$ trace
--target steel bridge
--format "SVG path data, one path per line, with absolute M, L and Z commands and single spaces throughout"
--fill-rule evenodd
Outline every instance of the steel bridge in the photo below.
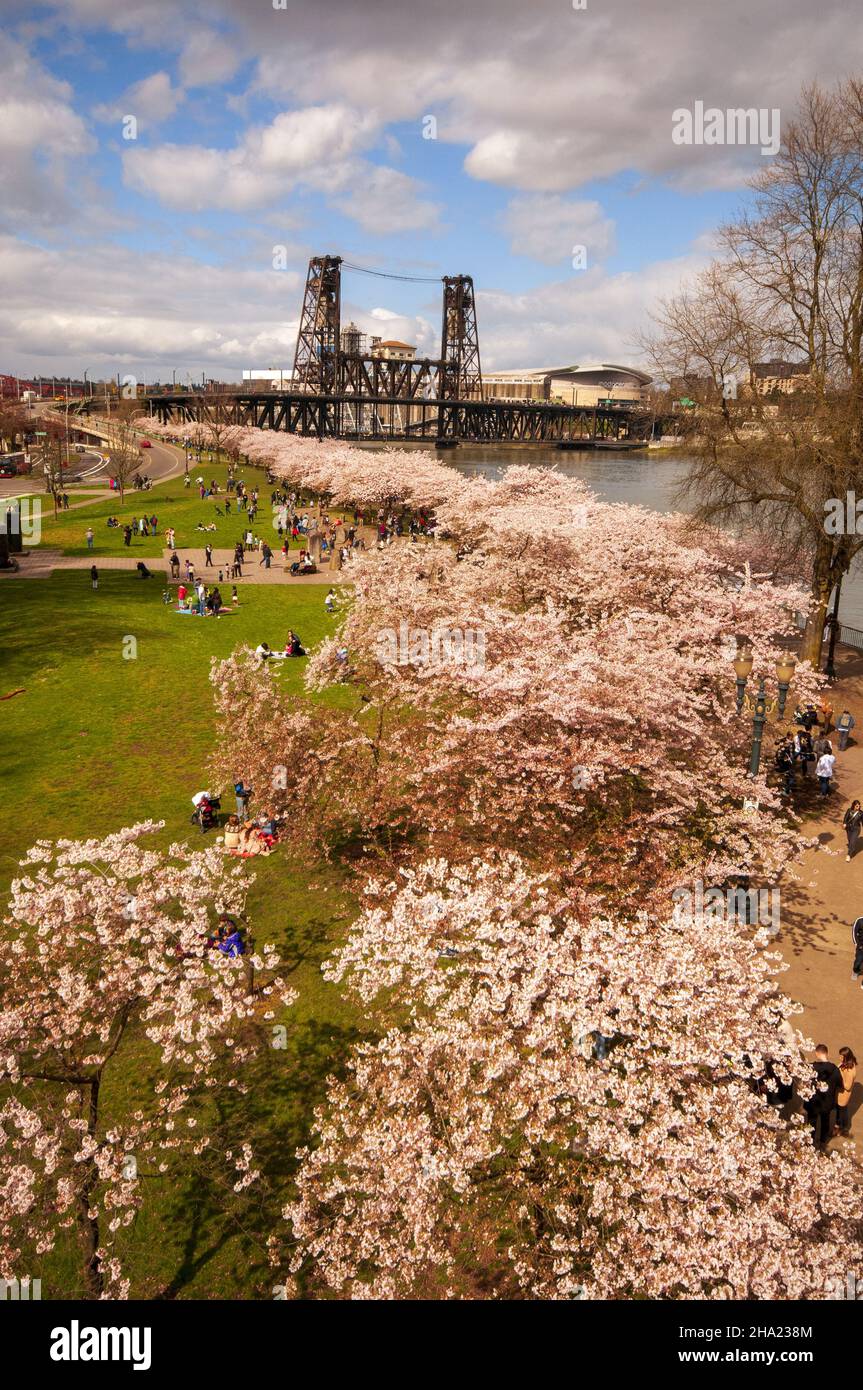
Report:
M 443 276 L 440 357 L 418 359 L 388 356 L 379 348 L 365 349 L 364 337 L 354 325 L 341 328 L 341 269 L 433 283 L 429 277 L 390 276 L 347 264 L 340 257 L 318 256 L 310 260 L 297 339 L 292 379 L 288 389 L 181 392 L 143 396 L 143 401 L 162 422 L 217 421 L 314 436 L 362 440 L 427 440 L 441 444 L 474 443 L 555 444 L 565 447 L 637 447 L 648 439 L 653 423 L 648 413 L 627 405 L 575 406 L 484 399 L 474 287 L 471 276 Z
M 652 422 L 647 415 L 627 407 L 597 407 L 470 400 L 410 400 L 398 395 L 371 397 L 311 394 L 286 391 L 246 392 L 208 394 L 180 393 L 148 397 L 146 402 L 154 416 L 167 423 L 220 422 L 307 435 L 369 441 L 418 439 L 435 442 L 542 444 L 576 447 L 633 447 L 646 443 Z

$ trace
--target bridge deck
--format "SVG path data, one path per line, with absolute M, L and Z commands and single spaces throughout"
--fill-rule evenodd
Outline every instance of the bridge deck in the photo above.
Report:
M 469 442 L 562 443 L 647 440 L 652 428 L 652 415 L 636 408 L 624 406 L 575 406 L 538 402 L 523 403 L 471 400 L 417 399 L 398 396 L 322 395 L 283 391 L 223 393 L 175 393 L 142 397 L 142 404 L 163 421 L 211 420 L 314 436 L 374 440 L 445 439 Z

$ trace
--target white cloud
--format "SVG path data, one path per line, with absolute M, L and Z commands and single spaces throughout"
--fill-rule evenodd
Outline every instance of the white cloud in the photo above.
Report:
M 124 174 L 127 185 L 177 210 L 199 211 L 214 208 L 243 212 L 269 207 L 298 187 L 320 191 L 367 232 L 386 234 L 437 227 L 440 208 L 422 197 L 419 181 L 400 171 L 369 162 L 358 153 L 373 143 L 380 130 L 375 112 L 362 113 L 339 104 L 281 112 L 268 126 L 249 127 L 238 144 L 229 150 L 172 144 L 127 150 L 124 154 Z
M 709 259 L 707 247 L 699 245 L 683 256 L 644 265 L 637 272 L 609 273 L 599 266 L 516 295 L 503 290 L 477 291 L 477 312 L 483 369 L 503 369 L 589 361 L 638 362 L 637 333 L 649 325 L 649 317 L 659 300 L 677 291 L 682 280 L 694 274 Z
M 55 79 L 18 42 L 0 34 L 0 166 L 2 173 L 0 204 L 0 224 L 48 225 L 71 212 L 70 186 L 74 173 L 73 161 L 90 153 L 94 145 L 85 124 L 72 107 L 72 92 L 68 85 Z
M 243 58 L 237 49 L 236 42 L 232 43 L 214 30 L 200 28 L 194 30 L 186 40 L 180 59 L 180 76 L 184 85 L 191 88 L 223 83 L 233 77 Z
M 120 122 L 128 115 L 132 115 L 144 126 L 152 126 L 172 117 L 185 97 L 182 89 L 173 86 L 169 74 L 160 70 L 134 84 L 114 103 L 100 105 L 93 109 L 93 117 L 101 123 Z
M 236 211 L 246 211 L 267 206 L 291 191 L 302 178 L 314 186 L 336 183 L 344 160 L 374 136 L 375 120 L 342 106 L 325 106 L 280 113 L 267 127 L 250 127 L 236 146 L 226 150 L 202 146 L 169 144 L 147 148 L 130 149 L 124 153 L 124 177 L 130 187 L 155 197 L 172 208 L 196 211 L 214 207 Z
M 367 165 L 352 172 L 352 186 L 346 196 L 334 199 L 334 205 L 356 221 L 365 232 L 382 235 L 419 230 L 435 230 L 439 224 L 440 206 L 419 197 L 420 183 L 402 172 L 385 166 Z
M 614 243 L 614 223 L 606 217 L 599 202 L 584 200 L 568 200 L 554 193 L 518 197 L 511 200 L 502 219 L 502 225 L 510 236 L 510 248 L 514 253 L 529 256 L 550 266 L 571 260 L 577 247 L 586 247 L 588 264 L 593 265 L 602 260 L 612 251 Z
M 170 378 L 171 368 L 210 372 L 234 381 L 243 366 L 292 357 L 304 278 L 300 271 L 274 272 L 266 261 L 258 271 L 232 261 L 223 266 L 209 266 L 182 255 L 131 254 L 127 249 L 109 244 L 52 251 L 0 235 L 0 280 L 7 288 L 0 306 L 0 361 L 13 364 L 19 372 L 98 371 L 116 372 L 122 367 Z

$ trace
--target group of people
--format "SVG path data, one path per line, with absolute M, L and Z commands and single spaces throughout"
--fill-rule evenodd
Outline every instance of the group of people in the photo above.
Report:
M 792 795 L 796 786 L 796 770 L 800 769 L 804 781 L 808 778 L 817 779 L 821 796 L 828 797 L 831 792 L 836 760 L 832 740 L 827 736 L 832 726 L 832 708 L 824 703 L 818 710 L 810 702 L 804 709 L 795 711 L 796 733 L 784 735 L 778 744 L 775 757 L 776 766 L 783 778 L 783 787 L 786 795 Z M 839 751 L 845 750 L 855 720 L 846 708 L 835 725 Z
M 198 616 L 204 617 L 209 615 L 220 617 L 226 606 L 218 585 L 207 586 L 200 580 L 189 589 L 182 581 L 178 586 L 177 595 L 177 608 L 179 612 L 196 612 Z M 231 606 L 239 604 L 236 586 L 232 589 Z
M 280 659 L 292 657 L 301 657 L 307 654 L 297 634 L 289 630 L 284 650 L 274 650 L 264 641 L 255 650 L 256 657 L 263 661 L 270 659 Z
M 839 1048 L 839 1065 L 830 1060 L 828 1047 L 822 1043 L 817 1045 L 813 1068 L 815 1075 L 815 1088 L 811 1097 L 803 1104 L 813 1132 L 813 1141 L 816 1146 L 823 1149 L 831 1137 L 850 1134 L 849 1107 L 856 1077 L 857 1061 L 851 1049 L 846 1046 Z
M 130 547 L 133 536 L 144 537 L 155 536 L 158 532 L 158 517 L 154 514 L 150 516 L 133 517 L 130 523 L 125 524 L 123 528 L 124 544 Z M 119 525 L 115 518 L 114 524 Z M 108 523 L 111 524 L 111 518 Z
M 268 809 L 256 818 L 249 815 L 249 803 L 253 795 L 253 789 L 246 785 L 243 778 L 238 778 L 234 785 L 236 812 L 228 817 L 224 833 L 224 847 L 227 852 L 242 856 L 269 855 L 278 839 L 278 822 L 276 816 Z

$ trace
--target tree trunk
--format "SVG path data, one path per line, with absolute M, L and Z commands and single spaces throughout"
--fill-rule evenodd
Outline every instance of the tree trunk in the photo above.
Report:
M 812 569 L 811 588 L 813 607 L 808 617 L 802 641 L 800 656 L 801 661 L 810 661 L 814 669 L 820 669 L 822 643 L 830 596 L 834 585 L 832 559 L 832 544 L 825 538 L 818 542 Z
M 87 1166 L 87 1175 L 78 1200 L 78 1225 L 83 1255 L 83 1271 L 88 1299 L 100 1299 L 104 1290 L 104 1278 L 97 1255 L 99 1244 L 99 1220 L 89 1215 L 92 1194 L 98 1180 L 98 1173 L 94 1163 L 90 1161 Z M 90 1080 L 90 1094 L 88 1124 L 88 1133 L 95 1138 L 98 1116 L 99 1078 Z

